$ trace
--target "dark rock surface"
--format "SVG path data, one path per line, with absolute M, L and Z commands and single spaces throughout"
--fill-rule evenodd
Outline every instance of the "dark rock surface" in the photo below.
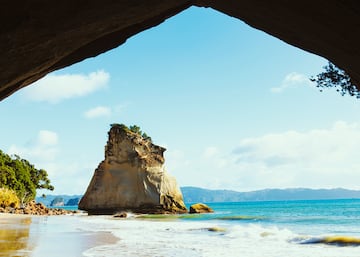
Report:
M 2 3 L 0 10 L 0 47 L 1 51 L 0 64 L 0 100 L 10 95 L 21 88 L 37 80 L 50 72 L 104 52 L 122 44 L 130 37 L 142 31 L 161 23 L 166 19 L 184 10 L 192 5 L 210 7 L 237 18 L 286 42 L 308 51 L 325 57 L 347 72 L 352 78 L 354 83 L 360 85 L 360 65 L 358 61 L 360 57 L 360 39 L 358 35 L 360 30 L 360 1 L 354 0 L 316 0 L 289 1 L 281 0 L 274 1 L 256 0 L 227 1 L 213 0 L 195 0 L 191 1 L 179 0 L 115 1 L 110 0 L 98 1 L 93 0 L 85 1 L 43 1 L 37 0 L 31 1 L 15 0 Z

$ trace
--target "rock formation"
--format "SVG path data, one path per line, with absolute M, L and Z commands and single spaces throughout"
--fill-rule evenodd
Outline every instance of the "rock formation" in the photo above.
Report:
M 181 192 L 174 178 L 169 175 L 165 170 L 163 153 L 166 149 L 153 144 L 150 140 L 144 138 L 140 135 L 129 130 L 125 125 L 113 124 L 108 134 L 109 136 L 107 144 L 105 148 L 105 160 L 100 163 L 94 174 L 85 194 L 79 204 L 79 209 L 88 211 L 89 214 L 113 214 L 122 211 L 129 211 L 137 213 L 182 213 L 186 211 Z
M 77 211 L 71 211 L 58 208 L 47 208 L 44 204 L 40 203 L 36 203 L 35 201 L 31 201 L 28 203 L 23 207 L 16 208 L 8 207 L 0 207 L 0 213 L 18 214 L 35 215 L 44 215 L 48 216 L 53 215 L 61 215 L 74 214 L 79 212 Z
M 112 49 L 122 44 L 130 37 L 138 33 L 161 23 L 166 19 L 180 12 L 193 5 L 201 7 L 209 7 L 244 21 L 251 26 L 264 31 L 288 43 L 324 57 L 346 71 L 352 78 L 355 84 L 360 85 L 360 52 L 359 48 L 360 42 L 359 32 L 360 24 L 360 0 L 316 0 L 287 1 L 281 0 L 275 1 L 253 0 L 230 1 L 216 0 L 165 0 L 121 1 L 104 0 L 100 2 L 95 0 L 81 1 L 41 1 L 37 0 L 29 1 L 3 1 L 0 10 L 0 47 L 1 51 L 0 66 L 0 100 L 35 81 L 52 71 L 62 68 Z
M 194 204 L 190 206 L 190 210 L 189 213 L 193 214 L 196 213 L 212 213 L 214 212 L 210 207 L 205 204 L 201 203 L 196 203 L 198 204 Z

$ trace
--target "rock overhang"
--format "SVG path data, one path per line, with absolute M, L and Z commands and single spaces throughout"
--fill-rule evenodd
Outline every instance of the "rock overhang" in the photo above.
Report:
M 39 79 L 48 73 L 102 53 L 123 44 L 130 37 L 144 30 L 158 25 L 168 18 L 173 16 L 193 5 L 200 7 L 209 7 L 241 20 L 252 26 L 276 37 L 290 44 L 324 57 L 331 61 L 344 70 L 351 76 L 355 84 L 360 85 L 360 65 L 358 61 L 360 57 L 360 39 L 358 35 L 360 24 L 360 2 L 356 0 L 285 1 L 243 0 L 239 1 L 201 0 L 192 1 L 175 0 L 119 1 L 105 0 L 101 2 L 92 0 L 86 1 L 73 1 L 47 2 L 36 0 L 31 2 L 18 0 L 3 4 L 0 13 L 0 19 L 2 26 L 0 30 L 0 48 L 2 52 L 0 60 L 0 100 Z

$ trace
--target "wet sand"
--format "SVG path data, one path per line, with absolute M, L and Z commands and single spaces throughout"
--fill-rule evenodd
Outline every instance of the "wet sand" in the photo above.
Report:
M 33 257 L 44 257 L 50 256 L 54 257 L 61 256 L 82 256 L 84 251 L 93 247 L 106 244 L 112 244 L 116 243 L 118 239 L 108 232 L 94 232 L 76 229 L 75 223 L 81 222 L 81 217 L 69 216 L 33 216 L 5 214 L 0 214 L 0 257 L 10 257 L 14 256 Z

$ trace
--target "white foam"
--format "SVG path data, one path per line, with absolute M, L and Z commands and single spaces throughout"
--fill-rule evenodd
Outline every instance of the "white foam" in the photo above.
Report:
M 213 221 L 156 221 L 132 219 L 121 219 L 115 220 L 110 217 L 90 217 L 83 219 L 86 229 L 93 231 L 110 231 L 120 240 L 115 244 L 98 246 L 88 250 L 83 254 L 88 257 L 97 256 L 162 256 L 166 257 L 191 256 L 204 256 L 208 257 L 225 256 L 268 257 L 306 257 L 310 256 L 333 257 L 360 257 L 360 248 L 356 247 L 341 247 L 321 245 L 302 245 L 293 240 L 302 236 L 295 233 L 287 229 L 280 229 L 274 226 L 270 227 L 266 227 L 255 224 L 243 225 L 233 225 L 230 223 L 216 223 Z M 219 230 L 219 232 L 209 232 L 207 228 L 218 227 L 225 229 L 225 231 Z

